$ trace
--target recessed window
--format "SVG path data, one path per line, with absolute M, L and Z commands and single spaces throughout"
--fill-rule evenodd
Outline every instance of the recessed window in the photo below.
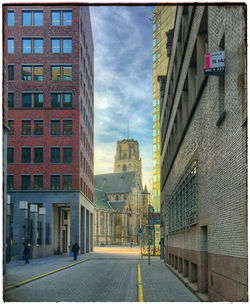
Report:
M 51 135 L 57 136 L 60 135 L 60 120 L 51 120 Z
M 29 81 L 33 80 L 36 81 L 42 81 L 43 79 L 43 66 L 22 66 L 22 80 Z
M 43 120 L 34 120 L 34 135 L 43 135 Z
M 22 120 L 22 135 L 31 135 L 31 120 Z
M 33 108 L 31 107 L 38 108 L 42 108 L 43 106 L 43 93 L 22 93 L 22 106 L 25 108 Z
M 14 38 L 8 38 L 8 53 L 10 54 L 14 54 Z
M 43 148 L 41 147 L 35 147 L 34 150 L 34 163 L 43 163 Z
M 8 147 L 7 152 L 7 163 L 14 163 L 14 148 L 12 147 Z
M 23 147 L 22 150 L 22 163 L 30 163 L 31 161 L 31 148 L 27 147 Z
M 52 93 L 51 96 L 51 106 L 52 108 L 65 107 L 72 107 L 72 94 L 70 93 Z
M 7 190 L 14 190 L 14 175 L 7 175 Z
M 43 26 L 43 12 L 41 11 L 23 11 L 22 14 L 22 25 L 25 26 Z
M 8 131 L 8 135 L 14 135 L 14 120 L 8 120 L 8 124 L 9 130 Z
M 14 106 L 14 93 L 8 93 L 8 108 L 13 108 Z
M 51 190 L 60 190 L 60 175 L 51 175 Z
M 63 149 L 63 163 L 72 163 L 72 147 L 66 147 L 64 148 Z
M 72 53 L 72 38 L 52 38 L 51 41 L 51 52 L 54 53 L 63 53 L 67 54 L 68 53 Z
M 30 190 L 31 188 L 31 176 L 29 175 L 22 175 L 22 180 L 21 189 L 24 190 Z
M 8 26 L 14 26 L 14 12 L 12 11 L 8 11 Z
M 72 120 L 63 120 L 63 135 L 72 135 Z
M 8 65 L 8 80 L 14 80 L 14 65 Z
M 43 175 L 34 175 L 34 190 L 43 190 Z
M 67 26 L 72 26 L 72 11 L 52 11 L 51 14 L 51 25 L 54 26 L 62 26 L 60 25 Z
M 60 163 L 60 148 L 51 148 L 51 163 Z
M 63 175 L 63 190 L 72 190 L 72 175 Z
M 41 38 L 23 38 L 22 41 L 22 53 L 27 54 L 33 53 L 38 54 L 42 54 L 43 52 L 43 39 Z
M 72 66 L 52 66 L 51 69 L 51 79 L 55 81 L 62 81 L 60 80 L 67 81 L 71 81 L 72 79 Z

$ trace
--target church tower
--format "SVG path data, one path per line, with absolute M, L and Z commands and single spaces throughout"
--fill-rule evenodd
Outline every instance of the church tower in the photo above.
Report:
M 114 173 L 116 173 L 126 171 L 136 171 L 138 174 L 138 182 L 140 186 L 141 191 L 142 189 L 142 168 L 140 155 L 139 150 L 139 145 L 138 141 L 131 139 L 124 139 L 120 141 L 117 141 L 117 145 L 115 158 L 114 167 Z

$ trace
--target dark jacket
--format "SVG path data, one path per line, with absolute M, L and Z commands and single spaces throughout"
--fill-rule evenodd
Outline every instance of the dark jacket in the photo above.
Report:
M 80 248 L 78 244 L 76 242 L 72 247 L 72 252 L 75 254 L 77 254 Z
M 27 246 L 25 246 L 24 249 L 24 255 L 26 255 L 30 254 L 30 248 Z

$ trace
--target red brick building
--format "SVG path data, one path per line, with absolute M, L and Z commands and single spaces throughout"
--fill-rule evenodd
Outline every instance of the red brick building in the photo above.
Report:
M 4 5 L 4 80 L 5 84 L 4 103 L 8 105 L 8 125 L 10 129 L 8 137 L 8 192 L 11 197 L 13 224 L 13 232 L 11 236 L 13 242 L 12 255 L 16 255 L 22 245 L 22 240 L 29 241 L 29 233 L 28 228 L 21 235 L 17 228 L 19 224 L 20 201 L 27 201 L 27 209 L 24 218 L 31 219 L 29 205 L 37 204 L 37 222 L 39 223 L 39 208 L 46 208 L 46 218 L 43 231 L 45 235 L 43 249 L 37 252 L 38 256 L 51 253 L 54 251 L 69 252 L 69 246 L 78 241 L 82 253 L 92 249 L 93 243 L 93 162 L 94 98 L 93 94 L 94 64 L 93 60 L 94 50 L 89 11 L 87 6 L 56 4 L 58 5 Z M 38 241 L 32 239 L 33 249 Z

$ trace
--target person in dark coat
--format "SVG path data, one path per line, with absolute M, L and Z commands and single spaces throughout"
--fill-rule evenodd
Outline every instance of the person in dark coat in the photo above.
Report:
M 25 262 L 25 264 L 29 264 L 30 249 L 31 248 L 27 245 L 25 245 L 24 248 L 24 253 L 23 251 Z
M 74 260 L 78 260 L 77 259 L 78 252 L 80 248 L 78 244 L 76 242 L 72 247 L 72 251 L 74 255 Z

